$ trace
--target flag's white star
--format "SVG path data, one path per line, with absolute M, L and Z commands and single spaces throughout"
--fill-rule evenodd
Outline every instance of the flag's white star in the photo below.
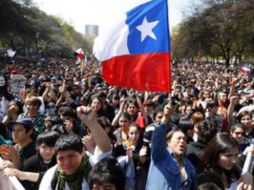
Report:
M 148 22 L 146 16 L 143 20 L 142 24 L 136 27 L 138 31 L 139 30 L 141 33 L 141 42 L 142 42 L 147 38 L 145 37 L 149 36 L 154 39 L 157 40 L 157 39 L 155 35 L 152 30 L 153 30 L 153 29 L 159 22 L 160 21 Z

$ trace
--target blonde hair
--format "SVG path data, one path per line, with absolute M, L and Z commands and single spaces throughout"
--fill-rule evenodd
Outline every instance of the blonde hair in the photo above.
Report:
M 198 111 L 196 112 L 194 112 L 191 117 L 191 119 L 194 125 L 199 122 L 203 120 L 204 120 L 204 114 L 202 112 Z
M 25 101 L 25 105 L 30 105 L 28 104 L 34 105 L 38 105 L 36 106 L 40 107 L 42 103 L 40 98 L 35 96 L 34 96 L 27 98 Z

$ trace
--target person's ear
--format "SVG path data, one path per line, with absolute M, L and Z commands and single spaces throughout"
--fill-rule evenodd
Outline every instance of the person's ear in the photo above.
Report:
M 30 137 L 32 135 L 33 131 L 33 129 L 29 129 L 28 133 Z

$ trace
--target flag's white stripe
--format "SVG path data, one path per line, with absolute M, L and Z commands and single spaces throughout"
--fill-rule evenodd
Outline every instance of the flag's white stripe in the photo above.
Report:
M 242 66 L 242 70 L 246 72 L 249 72 L 251 70 L 249 68 L 243 67 Z
M 95 39 L 94 46 L 94 54 L 97 58 L 99 61 L 103 61 L 115 56 L 124 55 L 130 54 L 129 53 L 127 46 L 127 40 L 128 34 L 129 32 L 128 27 L 124 22 L 125 19 L 121 21 L 117 25 L 105 34 L 100 35 L 99 37 Z
M 120 14 L 116 15 L 115 19 L 111 21 L 108 22 L 108 25 L 107 30 L 103 30 L 103 32 L 95 39 L 94 43 L 93 52 L 96 57 L 99 61 L 104 61 L 116 56 L 127 55 L 129 54 L 129 51 L 127 47 L 127 39 L 129 32 L 128 27 L 129 26 L 125 24 L 125 21 L 127 16 L 125 13 L 133 7 L 135 7 L 143 3 L 150 1 L 150 0 L 138 0 L 133 1 L 130 1 L 130 6 L 132 7 L 126 7 L 126 11 Z

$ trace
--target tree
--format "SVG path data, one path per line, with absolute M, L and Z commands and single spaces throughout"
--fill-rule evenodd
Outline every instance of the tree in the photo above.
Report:
M 76 32 L 73 27 L 68 24 L 61 19 L 53 16 L 50 16 L 43 12 L 33 5 L 31 0 L 2 0 L 0 3 L 0 23 L 1 27 L 0 34 L 0 41 L 2 45 L 13 48 L 20 54 L 37 54 L 41 52 L 44 52 L 49 55 L 59 55 L 67 57 L 73 57 L 73 51 L 80 47 L 88 50 L 89 44 L 80 33 Z
M 186 19 L 182 24 L 181 22 L 178 33 L 175 37 L 175 50 L 179 55 L 184 56 L 183 54 L 188 56 L 217 57 L 222 57 L 225 61 L 227 67 L 234 56 L 238 62 L 242 60 L 243 57 L 248 55 L 250 50 L 253 50 L 253 36 L 254 32 L 253 21 L 254 18 L 253 13 L 253 0 L 203 0 L 207 5 L 197 10 L 194 15 Z

